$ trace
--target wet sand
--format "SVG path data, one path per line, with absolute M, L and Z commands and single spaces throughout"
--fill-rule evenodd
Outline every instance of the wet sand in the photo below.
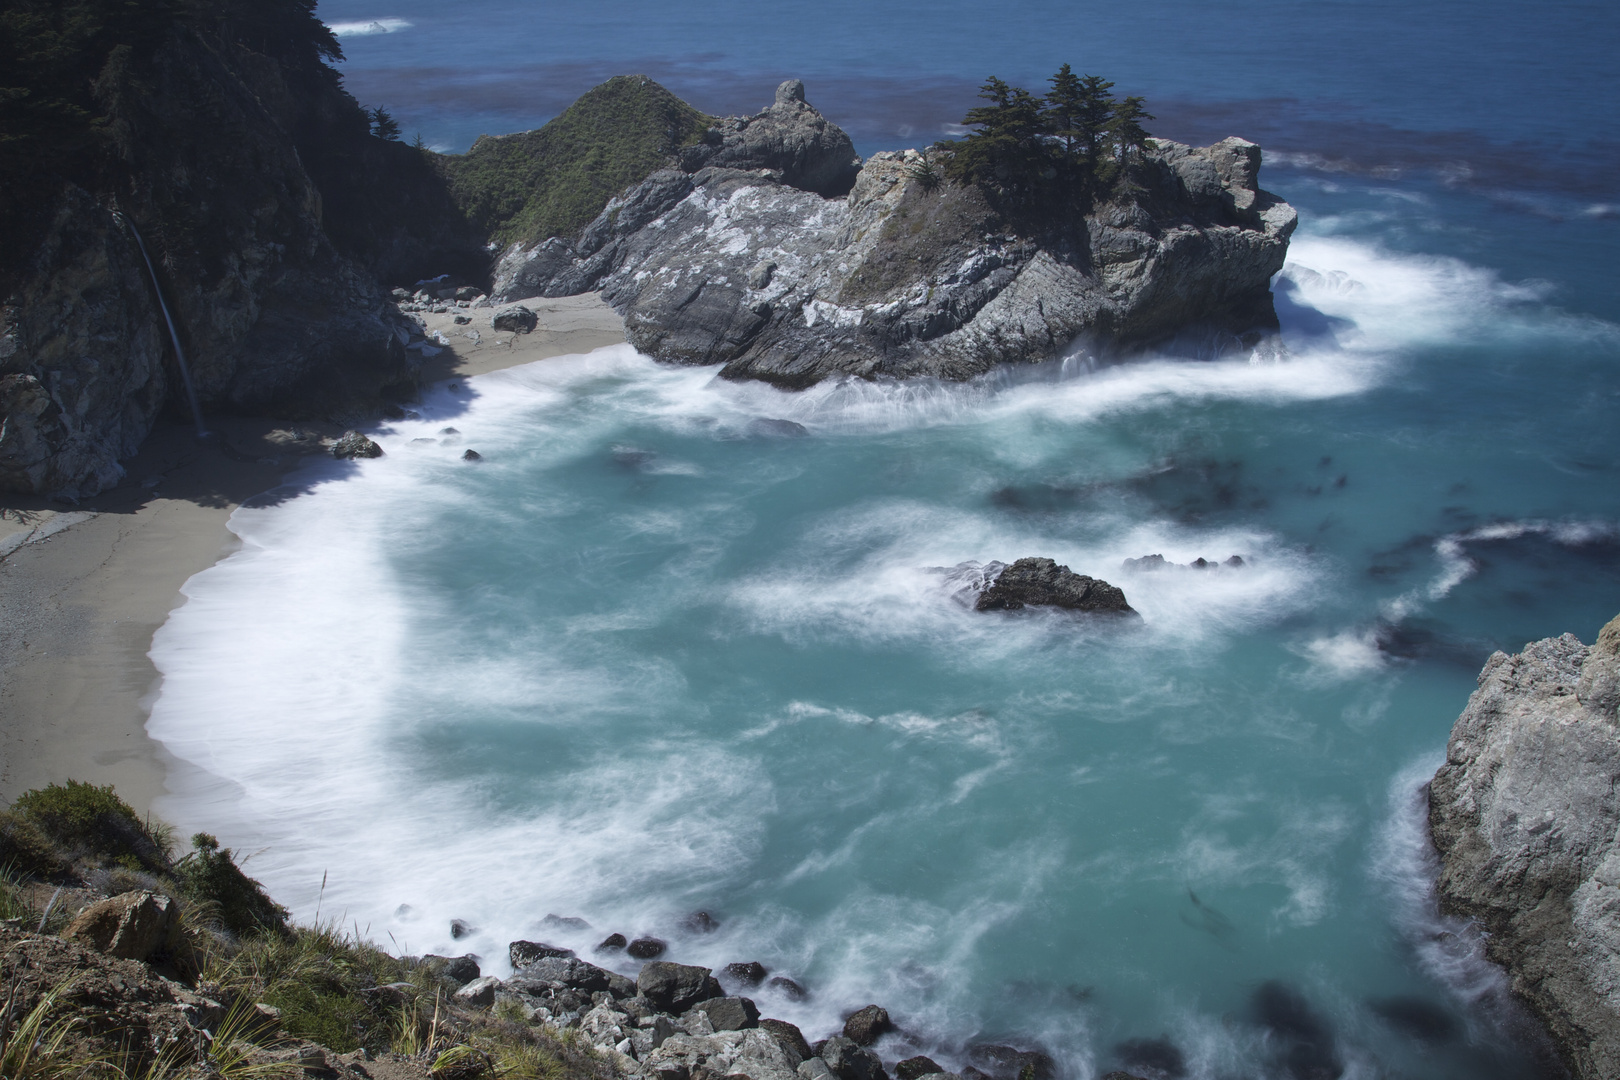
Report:
M 215 437 L 199 442 L 190 424 L 162 420 L 135 457 L 124 462 L 128 474 L 118 486 L 75 507 L 32 496 L 0 494 L 0 801 L 8 802 L 24 790 L 69 778 L 114 786 L 142 814 L 165 789 L 165 776 L 178 764 L 146 736 L 145 723 L 161 679 L 147 656 L 153 635 L 184 598 L 179 591 L 187 579 L 234 551 L 238 543 L 226 522 L 242 501 L 275 486 L 343 431 L 341 425 L 251 418 L 208 418 Z M 429 334 L 441 332 L 450 343 L 423 363 L 427 381 L 460 378 L 624 342 L 621 321 L 597 296 L 522 301 L 540 317 L 536 332 L 518 335 L 490 330 L 491 309 L 459 312 L 472 321 L 458 326 L 452 313 L 424 316 Z

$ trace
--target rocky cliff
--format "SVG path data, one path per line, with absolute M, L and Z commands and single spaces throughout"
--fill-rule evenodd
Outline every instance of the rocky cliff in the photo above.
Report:
M 0 489 L 75 495 L 102 490 L 121 475 L 118 459 L 135 451 L 165 405 L 184 411 L 177 361 L 135 231 L 148 247 L 205 410 L 276 411 L 297 415 L 341 412 L 414 392 L 417 366 L 403 347 L 409 330 L 377 280 L 460 263 L 482 271 L 478 239 L 465 229 L 431 162 L 413 148 L 370 136 L 365 115 L 322 61 L 337 50 L 325 28 L 297 5 L 274 0 L 254 9 L 254 17 L 302 19 L 298 33 L 278 24 L 257 33 L 253 19 L 206 2 L 142 16 L 137 48 L 107 36 L 75 43 L 78 66 L 97 72 L 85 99 L 65 103 L 94 117 L 73 152 L 50 156 L 49 139 L 39 138 L 41 167 L 14 179 L 17 189 L 1 208 L 11 233 L 0 270 Z M 29 130 L 23 118 L 7 113 L 5 135 Z M 96 8 L 100 0 L 76 0 L 65 8 Z
M 1508 971 L 1514 989 L 1543 1020 L 1577 1077 L 1594 1079 L 1620 1077 L 1620 801 L 1615 794 L 1620 772 L 1620 620 L 1607 624 L 1589 649 L 1571 634 L 1532 643 L 1516 656 L 1495 652 L 1479 676 L 1479 686 L 1453 728 L 1445 762 L 1430 787 L 1430 828 L 1443 865 L 1438 891 L 1446 911 L 1479 920 L 1489 934 L 1487 954 Z
M 996 209 L 977 187 L 941 181 L 934 159 L 915 151 L 876 154 L 855 172 L 847 137 L 803 101 L 803 85 L 794 80 L 780 87 L 775 104 L 753 118 L 735 118 L 710 129 L 705 144 L 683 151 L 681 168 L 660 171 L 614 200 L 579 236 L 509 247 L 496 267 L 495 296 L 498 302 L 599 290 L 626 319 L 627 336 L 638 349 L 662 360 L 725 364 L 723 375 L 804 387 L 830 375 L 971 377 L 1001 363 L 1042 360 L 1076 347 L 1095 355 L 1181 340 L 1203 354 L 1257 346 L 1276 325 L 1268 281 L 1283 264 L 1296 213 L 1257 185 L 1261 149 L 1235 137 L 1202 149 L 1157 140 L 1111 196 L 1081 216 L 1015 217 Z

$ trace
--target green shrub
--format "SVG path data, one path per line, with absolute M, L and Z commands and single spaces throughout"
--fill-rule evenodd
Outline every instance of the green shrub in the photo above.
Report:
M 13 812 L 37 828 L 69 854 L 90 854 L 128 868 L 163 873 L 169 871 L 169 858 L 149 828 L 116 793 L 112 785 L 100 786 L 68 779 L 65 785 L 52 784 L 23 793 L 14 802 Z
M 66 870 L 66 864 L 47 835 L 31 821 L 13 812 L 0 811 L 0 867 L 6 867 L 18 873 L 48 879 L 59 878 Z
M 457 203 L 478 230 L 502 244 L 574 235 L 598 215 L 612 197 L 674 161 L 680 147 L 698 141 L 712 120 L 645 76 L 617 76 L 587 92 L 564 112 L 538 130 L 498 137 L 481 137 L 465 155 L 435 156 Z
M 193 850 L 174 864 L 173 874 L 184 896 L 209 907 L 224 928 L 241 937 L 261 932 L 285 933 L 287 925 L 288 911 L 269 898 L 260 883 L 244 874 L 235 862 L 230 849 L 221 849 L 216 838 L 206 833 L 197 833 L 192 838 Z

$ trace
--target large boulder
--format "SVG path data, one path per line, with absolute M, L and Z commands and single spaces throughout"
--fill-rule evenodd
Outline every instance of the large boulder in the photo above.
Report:
M 384 456 L 384 451 L 377 443 L 358 431 L 351 430 L 346 432 L 332 445 L 331 452 L 334 457 L 340 459 L 369 459 Z M 452 937 L 457 939 L 461 936 L 452 925 Z
M 724 991 L 713 977 L 709 968 L 662 961 L 653 961 L 643 966 L 636 980 L 637 992 L 662 1011 L 678 1014 L 684 1012 L 699 1002 L 723 996 Z
M 771 1018 L 759 1020 L 758 1026 L 776 1039 L 795 1068 L 801 1063 L 814 1055 L 800 1028 L 790 1022 Z
M 499 979 L 492 976 L 483 976 L 472 980 L 457 990 L 453 996 L 456 1002 L 467 1007 L 487 1008 L 493 1005 L 499 992 L 506 985 Z
M 421 957 L 419 962 L 421 967 L 429 973 L 435 976 L 449 979 L 460 984 L 465 984 L 482 976 L 477 956 L 470 954 L 453 957 L 447 957 L 429 954 Z
M 183 947 L 183 937 L 178 903 L 172 898 L 148 891 L 137 891 L 121 894 L 93 904 L 77 915 L 64 930 L 62 935 L 114 958 L 147 961 L 158 955 L 172 955 Z
M 820 1044 L 819 1056 L 839 1080 L 888 1080 L 880 1057 L 844 1036 L 835 1036 Z
M 573 958 L 575 954 L 573 950 L 544 943 L 525 940 L 517 940 L 510 943 L 508 951 L 510 963 L 514 969 L 521 969 L 545 958 Z
M 700 1001 L 692 1007 L 692 1011 L 705 1014 L 713 1031 L 739 1031 L 759 1026 L 759 1011 L 751 999 L 738 996 L 722 996 Z
M 541 984 L 554 988 L 566 987 L 590 992 L 609 990 L 614 982 L 614 976 L 611 972 L 576 958 L 551 955 L 540 957 L 517 968 L 513 982 Z
M 870 1046 L 885 1034 L 895 1029 L 888 1012 L 880 1006 L 873 1004 L 864 1007 L 852 1014 L 846 1019 L 843 1029 L 843 1035 L 861 1046 Z
M 1020 559 L 1000 571 L 980 594 L 975 604 L 977 611 L 1018 610 L 1028 606 L 1052 606 L 1070 610 L 1114 614 L 1136 614 L 1127 602 L 1122 590 L 1104 581 L 1079 574 L 1049 558 L 1031 557 Z
M 1513 989 L 1545 1023 L 1573 1072 L 1583 1080 L 1620 1076 L 1620 800 L 1615 784 L 1620 775 L 1620 620 L 1605 625 L 1591 649 L 1571 634 L 1530 643 L 1518 654 L 1493 653 L 1479 675 L 1479 685 L 1452 729 L 1446 760 L 1429 787 L 1429 825 L 1441 862 L 1438 892 L 1443 911 L 1476 920 L 1486 932 L 1486 954 L 1508 971 Z

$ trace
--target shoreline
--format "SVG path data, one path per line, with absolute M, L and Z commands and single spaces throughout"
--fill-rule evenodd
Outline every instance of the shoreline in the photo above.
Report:
M 127 475 L 117 486 L 74 507 L 9 492 L 0 496 L 0 805 L 31 788 L 72 779 L 115 786 L 122 799 L 146 815 L 179 762 L 146 734 L 146 721 L 162 680 L 147 654 L 154 634 L 185 599 L 180 590 L 188 579 L 232 554 L 240 543 L 226 525 L 235 508 L 328 451 L 321 441 L 343 433 L 340 424 L 251 417 L 208 417 L 216 438 L 199 442 L 189 423 L 161 419 L 135 455 L 123 462 Z M 494 333 L 488 326 L 493 309 L 424 315 L 429 337 L 442 332 L 451 343 L 423 362 L 424 386 L 625 342 L 621 320 L 596 294 L 582 296 L 522 301 L 541 321 L 530 334 Z M 454 325 L 455 314 L 472 314 L 472 324 Z

